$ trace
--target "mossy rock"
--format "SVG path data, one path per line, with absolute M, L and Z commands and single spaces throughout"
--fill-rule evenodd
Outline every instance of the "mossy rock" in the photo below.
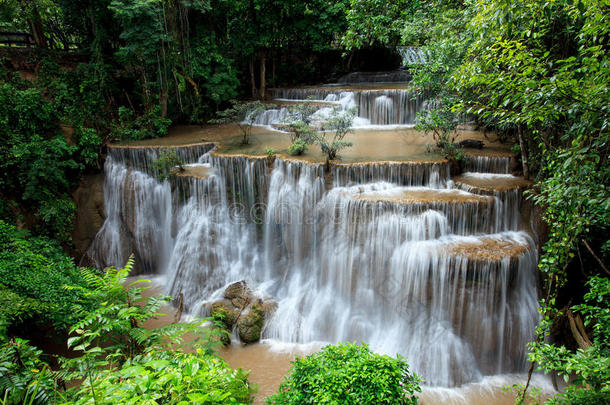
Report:
M 231 331 L 236 321 L 239 316 L 239 312 L 230 301 L 226 300 L 222 300 L 213 303 L 211 309 L 211 315 L 213 318 L 222 322 L 227 330 Z
M 239 334 L 240 340 L 246 344 L 258 342 L 260 340 L 264 319 L 264 313 L 260 305 L 256 304 L 251 307 L 249 312 L 240 316 L 237 322 L 237 326 Z

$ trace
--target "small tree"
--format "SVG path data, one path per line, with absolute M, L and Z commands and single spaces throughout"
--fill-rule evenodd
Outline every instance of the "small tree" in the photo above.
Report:
M 298 138 L 308 143 L 313 141 L 311 134 L 313 131 L 311 126 L 313 115 L 317 110 L 315 106 L 307 100 L 306 102 L 290 107 L 287 115 L 284 119 L 283 122 L 291 133 L 291 141 L 294 143 Z
M 320 147 L 323 153 L 327 154 L 327 162 L 335 159 L 339 150 L 353 145 L 353 143 L 344 140 L 345 136 L 353 131 L 351 127 L 353 123 L 356 113 L 354 109 L 344 112 L 340 111 L 335 107 L 330 117 L 323 125 L 323 132 L 315 134 L 315 141 Z M 326 134 L 328 130 L 331 134 Z
M 454 143 L 458 135 L 457 128 L 460 122 L 459 118 L 447 105 L 445 100 L 440 108 L 428 110 L 424 110 L 418 113 L 417 118 L 417 122 L 415 129 L 423 132 L 427 135 L 431 133 L 436 147 L 448 160 L 459 161 L 463 159 L 463 154 L 460 147 Z
M 219 118 L 210 120 L 210 123 L 216 123 L 220 124 L 229 123 L 234 123 L 238 125 L 242 133 L 243 137 L 242 144 L 247 145 L 249 142 L 253 126 L 258 115 L 263 112 L 268 108 L 272 108 L 275 106 L 266 106 L 259 101 L 241 102 L 233 101 L 232 107 L 226 110 L 217 112 Z
M 410 372 L 409 367 L 405 360 L 399 356 L 395 358 L 371 352 L 367 345 L 345 344 L 325 346 L 320 352 L 301 358 L 297 358 L 293 363 L 290 375 L 284 380 L 277 393 L 267 399 L 268 404 L 296 405 L 319 404 L 395 404 L 399 405 L 418 404 L 418 399 L 414 394 L 421 391 L 419 376 Z

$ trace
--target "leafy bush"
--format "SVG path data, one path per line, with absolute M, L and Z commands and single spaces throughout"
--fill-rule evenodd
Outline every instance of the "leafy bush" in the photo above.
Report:
M 300 139 L 296 139 L 289 147 L 288 152 L 289 150 L 289 154 L 294 156 L 298 155 L 302 155 L 306 150 L 308 145 L 304 140 Z
M 463 160 L 464 156 L 461 148 L 455 142 L 458 134 L 456 130 L 459 123 L 458 117 L 451 110 L 447 105 L 449 103 L 446 99 L 442 104 L 441 108 L 420 111 L 417 116 L 417 123 L 415 127 L 418 131 L 423 131 L 426 135 L 431 133 L 435 143 L 436 149 L 440 151 L 447 159 L 457 162 Z
M 79 390 L 69 395 L 69 399 L 63 404 L 89 404 L 94 402 L 100 405 L 105 404 L 109 405 L 131 403 L 184 404 L 192 403 L 201 404 L 248 404 L 252 402 L 251 395 L 254 391 L 247 380 L 248 372 L 230 369 L 224 361 L 199 349 L 194 353 L 186 353 L 179 350 L 150 350 L 127 361 L 120 368 L 102 369 L 94 379 L 85 381 Z
M 584 297 L 585 303 L 571 307 L 576 313 L 584 316 L 584 326 L 591 328 L 593 332 L 593 342 L 583 341 L 582 346 L 574 352 L 563 346 L 558 346 L 545 342 L 532 342 L 528 346 L 531 351 L 529 360 L 536 361 L 545 373 L 555 371 L 562 375 L 567 383 L 571 378 L 571 383 L 564 393 L 549 401 L 552 404 L 594 404 L 610 403 L 610 279 L 606 277 L 592 277 L 588 283 L 590 290 Z M 550 326 L 550 318 L 545 317 L 541 323 L 541 333 Z
M 290 405 L 321 404 L 418 404 L 418 399 L 413 395 L 420 390 L 419 384 L 420 379 L 417 375 L 410 373 L 408 365 L 400 356 L 396 358 L 372 353 L 366 345 L 340 344 L 335 346 L 326 346 L 320 352 L 295 360 L 289 376 L 284 380 L 277 393 L 267 399 L 267 404 Z
M 74 207 L 71 203 L 69 194 L 84 166 L 79 160 L 78 147 L 70 144 L 66 138 L 59 133 L 58 117 L 51 104 L 42 95 L 40 91 L 32 89 L 22 90 L 9 83 L 0 84 L 0 117 L 0 137 L 4 140 L 0 146 L 0 195 L 7 205 L 11 205 L 8 200 L 14 200 L 12 215 L 4 218 L 19 219 L 42 234 L 54 237 L 63 242 L 68 241 Z
M 0 348 L 0 391 L 2 404 L 45 404 L 52 403 L 54 393 L 56 389 L 56 381 L 55 376 L 48 364 L 41 359 L 43 352 L 30 345 L 27 340 L 15 339 L 3 344 Z
M 181 160 L 174 149 L 161 149 L 159 156 L 152 164 L 152 168 L 157 174 L 158 180 L 162 182 L 170 177 L 175 174 L 176 169 L 180 171 L 184 171 L 182 158 Z
M 161 137 L 167 134 L 168 129 L 171 124 L 171 120 L 161 116 L 161 108 L 156 105 L 150 112 L 139 115 L 136 115 L 135 111 L 126 107 L 119 107 L 118 112 L 119 120 L 112 133 L 113 137 L 123 141 L 138 140 Z
M 75 320 L 73 310 L 74 306 L 82 303 L 83 296 L 77 292 L 68 294 L 64 288 L 69 285 L 85 285 L 80 272 L 69 257 L 65 255 L 57 244 L 44 238 L 29 237 L 28 233 L 0 221 L 0 303 L 5 304 L 0 306 L 0 337 L 5 336 L 8 328 L 12 325 L 22 325 L 26 322 L 49 322 L 59 329 L 65 328 Z
M 283 122 L 291 133 L 291 141 L 293 142 L 299 139 L 306 143 L 311 143 L 314 141 L 313 136 L 313 130 L 311 127 L 313 116 L 317 109 L 314 105 L 307 101 L 304 103 L 291 106 L 287 115 L 284 119 Z
M 152 329 L 142 326 L 145 322 L 162 315 L 159 311 L 161 305 L 170 301 L 172 297 L 164 296 L 143 297 L 144 288 L 138 286 L 143 280 L 126 285 L 126 279 L 134 264 L 132 256 L 123 269 L 108 268 L 103 275 L 84 269 L 83 273 L 87 286 L 73 288 L 98 304 L 94 310 L 84 310 L 79 313 L 81 319 L 70 328 L 72 336 L 68 341 L 68 346 L 81 353 L 81 357 L 63 361 L 63 377 L 67 380 L 84 380 L 81 386 L 65 392 L 66 404 L 85 404 L 93 401 L 98 404 L 139 403 L 146 401 L 177 404 L 183 402 L 212 404 L 239 403 L 248 404 L 253 391 L 247 381 L 248 374 L 240 370 L 230 370 L 222 360 L 213 355 L 214 346 L 218 345 L 224 332 L 214 322 L 211 328 L 201 328 L 203 322 L 175 323 Z M 182 350 L 183 336 L 188 333 L 196 338 L 188 343 L 195 347 L 195 353 L 186 353 Z

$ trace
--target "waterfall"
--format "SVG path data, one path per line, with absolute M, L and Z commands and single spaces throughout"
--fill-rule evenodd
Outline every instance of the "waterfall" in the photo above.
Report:
M 279 306 L 265 324 L 262 338 L 273 344 L 302 344 L 346 341 L 367 342 L 375 351 L 406 356 L 411 366 L 433 386 L 451 387 L 480 380 L 483 376 L 524 371 L 526 366 L 525 343 L 533 338 L 538 317 L 535 272 L 538 255 L 532 238 L 520 228 L 521 183 L 508 174 L 509 158 L 471 158 L 466 165 L 477 170 L 452 180 L 447 162 L 385 162 L 320 164 L 290 159 L 220 154 L 209 146 L 195 145 L 175 148 L 191 166 L 179 176 L 159 183 L 151 168 L 158 150 L 151 148 L 112 148 L 105 165 L 106 220 L 87 255 L 96 266 L 121 265 L 133 251 L 142 271 L 166 275 L 168 293 L 175 297 L 183 294 L 185 309 L 195 315 L 207 316 L 208 306 L 229 283 L 244 280 L 262 295 L 273 297 Z M 385 97 L 378 104 L 390 105 Z
M 402 47 L 397 47 L 397 49 L 402 58 L 403 66 L 416 65 L 426 64 L 430 57 L 422 48 L 418 47 L 412 47 L 404 46 Z
M 371 121 L 383 125 L 388 125 L 392 123 L 394 119 L 394 105 L 392 99 L 385 95 L 375 98 L 374 105 L 374 112 Z
M 510 173 L 510 165 L 511 157 L 503 156 L 466 156 L 465 170 L 469 172 L 499 173 L 504 174 Z
M 342 112 L 356 107 L 358 113 L 358 117 L 353 127 L 368 127 L 372 125 L 414 125 L 417 112 L 426 107 L 424 97 L 420 95 L 403 88 L 397 88 L 381 89 L 377 88 L 365 89 L 339 89 L 330 87 L 286 89 L 273 89 L 273 97 L 277 100 L 305 101 L 334 103 Z M 269 125 L 275 123 L 280 123 L 279 118 L 285 118 L 285 108 L 280 108 L 261 113 L 256 120 L 256 125 Z M 321 105 L 316 114 L 322 118 L 328 115 L 333 108 Z

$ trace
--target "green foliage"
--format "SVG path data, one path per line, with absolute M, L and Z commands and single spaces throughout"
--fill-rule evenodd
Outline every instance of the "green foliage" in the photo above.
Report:
M 574 352 L 563 346 L 558 346 L 545 342 L 538 341 L 530 344 L 530 360 L 536 361 L 544 372 L 556 371 L 565 378 L 566 382 L 572 378 L 571 384 L 563 393 L 547 402 L 553 404 L 591 403 L 607 403 L 610 396 L 610 280 L 606 277 L 592 277 L 588 283 L 589 291 L 584 297 L 584 303 L 572 307 L 572 310 L 584 316 L 584 325 L 593 330 L 593 343 L 584 348 L 579 348 Z M 539 333 L 546 334 L 552 323 L 552 319 L 549 315 L 550 310 L 544 310 L 545 317 L 541 323 Z
M 270 159 L 274 157 L 277 152 L 274 148 L 270 147 L 266 147 L 265 149 L 265 153 L 268 159 Z
M 160 107 L 156 106 L 151 112 L 136 116 L 134 111 L 126 107 L 119 107 L 118 112 L 119 120 L 112 132 L 112 136 L 117 139 L 125 141 L 134 140 L 139 140 L 151 138 L 157 138 L 166 135 L 172 120 L 160 116 Z
M 4 343 L 0 348 L 0 401 L 3 405 L 18 404 L 47 404 L 53 401 L 54 393 L 57 387 L 55 375 L 47 363 L 41 360 L 42 352 L 34 347 L 29 345 L 28 341 L 17 338 Z
M 313 134 L 315 141 L 320 147 L 323 153 L 327 155 L 327 160 L 334 160 L 337 156 L 338 151 L 345 148 L 353 145 L 353 143 L 343 139 L 352 131 L 351 127 L 356 114 L 356 110 L 351 110 L 346 112 L 342 112 L 335 108 L 328 120 L 323 123 L 323 132 L 317 132 Z M 326 131 L 330 131 L 332 135 L 328 135 Z
M 120 403 L 137 400 L 143 397 L 165 403 L 178 403 L 189 398 L 195 401 L 204 400 L 207 391 L 207 403 L 220 403 L 224 400 L 234 403 L 249 403 L 251 390 L 247 382 L 247 374 L 240 371 L 229 370 L 224 362 L 213 356 L 213 350 L 224 333 L 218 327 L 202 328 L 202 322 L 175 323 L 152 329 L 144 327 L 145 322 L 163 315 L 159 311 L 162 305 L 172 300 L 167 296 L 154 296 L 145 298 L 143 294 L 148 287 L 138 287 L 149 280 L 140 280 L 127 284 L 127 278 L 134 264 L 132 256 L 123 269 L 108 268 L 102 276 L 91 270 L 81 269 L 87 286 L 76 286 L 71 288 L 97 304 L 93 310 L 83 310 L 77 314 L 81 319 L 71 326 L 68 346 L 83 354 L 78 358 L 64 360 L 62 378 L 67 381 L 84 379 L 83 385 L 65 393 L 66 403 L 87 403 L 92 400 L 98 403 Z M 196 354 L 184 353 L 180 348 L 184 343 L 184 336 L 188 333 L 195 337 L 188 343 L 196 349 Z
M 250 404 L 253 390 L 247 381 L 248 373 L 241 370 L 230 370 L 224 361 L 199 349 L 194 353 L 186 353 L 179 350 L 150 350 L 127 361 L 118 368 L 104 369 L 92 380 L 88 380 L 64 404 L 87 404 L 93 401 L 98 404 L 137 403 L 186 404 L 188 403 L 207 404 Z
M 30 322 L 39 323 L 50 323 L 60 330 L 65 328 L 76 319 L 73 310 L 75 306 L 84 304 L 82 295 L 76 292 L 72 294 L 66 293 L 65 287 L 69 285 L 85 285 L 80 272 L 69 257 L 65 255 L 57 244 L 42 238 L 29 237 L 27 232 L 20 231 L 0 220 L 0 302 L 4 303 L 0 308 L 0 337 L 5 337 L 9 327 L 15 330 L 15 326 L 22 326 Z
M 409 1 L 403 0 L 390 3 L 378 0 L 350 0 L 350 8 L 347 12 L 348 29 L 343 37 L 342 42 L 347 49 L 358 48 L 363 48 L 373 46 L 395 46 L 399 44 L 402 30 L 404 25 L 404 19 L 420 5 L 421 1 Z
M 460 121 L 457 115 L 447 107 L 449 103 L 444 101 L 441 108 L 428 110 L 423 110 L 418 113 L 417 123 L 415 127 L 418 131 L 422 131 L 426 134 L 432 134 L 437 149 L 448 159 L 454 161 L 459 161 L 463 160 L 464 156 L 460 147 L 455 144 L 457 133 L 456 129 Z
M 22 210 L 17 214 L 25 215 L 33 213 L 38 221 L 38 230 L 44 234 L 51 235 L 64 242 L 69 240 L 70 220 L 74 208 L 68 195 L 74 183 L 75 178 L 84 167 L 78 156 L 78 147 L 69 144 L 65 137 L 58 133 L 58 118 L 50 102 L 46 101 L 40 91 L 32 89 L 21 90 L 10 83 L 0 84 L 0 136 L 3 140 L 0 150 L 0 195 L 3 200 L 13 199 Z
M 181 160 L 174 149 L 161 149 L 159 155 L 159 157 L 152 163 L 151 167 L 156 173 L 158 180 L 162 182 L 174 175 L 175 175 L 177 169 L 179 171 L 184 171 L 182 158 Z
M 289 154 L 294 156 L 301 155 L 306 151 L 308 145 L 304 140 L 300 139 L 297 139 L 289 146 L 288 150 Z
M 232 101 L 232 107 L 223 111 L 217 112 L 218 118 L 210 121 L 212 123 L 233 123 L 238 125 L 243 137 L 242 144 L 247 145 L 249 142 L 252 130 L 252 127 L 258 115 L 269 108 L 273 108 L 274 106 L 265 105 L 259 101 L 242 102 Z
M 311 144 L 314 140 L 313 130 L 311 127 L 313 116 L 317 109 L 313 104 L 309 102 L 295 105 L 290 107 L 288 113 L 282 122 L 291 133 L 291 140 L 293 143 L 297 140 L 301 140 L 304 144 Z
M 420 379 L 416 374 L 412 374 L 405 360 L 400 357 L 394 358 L 371 352 L 366 345 L 340 344 L 335 346 L 326 346 L 319 352 L 294 361 L 291 371 L 280 387 L 278 393 L 266 399 L 268 404 L 296 405 L 313 404 L 418 404 L 418 399 L 414 394 L 420 391 Z

